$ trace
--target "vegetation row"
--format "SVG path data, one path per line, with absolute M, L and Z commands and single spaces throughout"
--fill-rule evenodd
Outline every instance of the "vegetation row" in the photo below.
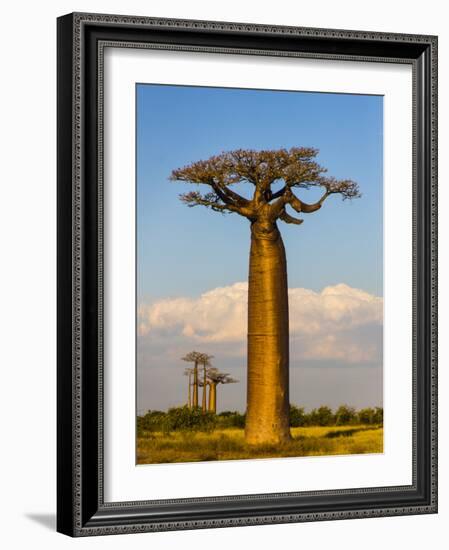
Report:
M 216 429 L 233 428 L 245 428 L 246 415 L 235 411 L 226 411 L 216 414 L 210 411 L 205 411 L 200 407 L 192 407 L 184 406 L 170 408 L 167 412 L 155 410 L 149 410 L 146 414 L 137 417 L 137 430 L 138 436 L 142 437 L 148 432 L 158 432 L 169 433 L 173 431 L 200 431 L 209 432 Z M 343 404 L 334 411 L 328 405 L 313 409 L 306 413 L 304 408 L 291 405 L 289 418 L 291 427 L 322 426 L 373 425 L 383 425 L 383 408 L 380 407 L 357 409 Z

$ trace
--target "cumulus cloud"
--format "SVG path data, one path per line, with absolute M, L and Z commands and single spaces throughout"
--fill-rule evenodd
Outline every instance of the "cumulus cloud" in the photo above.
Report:
M 381 330 L 383 319 L 383 299 L 345 284 L 325 287 L 321 292 L 300 288 L 289 289 L 290 341 L 292 359 L 315 360 L 337 360 L 349 363 L 380 361 L 382 343 Z M 205 345 L 219 345 L 221 350 L 228 348 L 231 355 L 237 351 L 244 355 L 247 325 L 247 282 L 238 282 L 232 285 L 213 289 L 196 298 L 183 297 L 162 299 L 150 304 L 142 304 L 139 309 L 139 334 L 141 339 L 162 340 L 169 338 L 174 345 L 179 340 Z
M 246 334 L 247 296 L 247 283 L 236 283 L 232 285 L 214 289 L 203 294 L 198 298 L 182 298 L 164 299 L 149 305 L 141 305 L 139 312 L 139 334 L 144 335 L 152 331 L 178 333 L 201 342 L 229 342 L 242 340 Z

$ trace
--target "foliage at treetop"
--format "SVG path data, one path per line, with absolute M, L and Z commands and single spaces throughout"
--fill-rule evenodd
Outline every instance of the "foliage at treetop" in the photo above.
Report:
M 287 223 L 299 224 L 303 221 L 286 214 L 285 207 L 288 203 L 296 212 L 310 213 L 319 209 L 326 198 L 333 194 L 340 194 L 343 200 L 361 197 L 357 183 L 349 179 L 337 179 L 326 175 L 327 169 L 316 162 L 317 149 L 308 147 L 294 147 L 287 149 L 257 151 L 240 149 L 219 154 L 172 171 L 170 180 L 180 181 L 209 186 L 210 190 L 202 195 L 199 191 L 191 191 L 180 195 L 181 200 L 190 207 L 201 205 L 220 212 L 235 212 L 252 220 L 258 218 L 258 209 L 261 203 L 271 204 L 270 209 L 273 219 L 279 218 Z M 324 189 L 324 193 L 317 203 L 308 205 L 293 193 L 293 189 L 309 189 L 313 187 L 320 187 Z M 229 187 L 246 181 L 255 187 L 254 195 L 250 200 L 237 193 Z M 274 192 L 270 186 L 283 181 L 283 186 Z

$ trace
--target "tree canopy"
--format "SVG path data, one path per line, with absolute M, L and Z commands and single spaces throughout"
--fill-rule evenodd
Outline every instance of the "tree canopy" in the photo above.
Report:
M 286 149 L 257 151 L 240 149 L 219 154 L 172 171 L 170 179 L 174 181 L 180 181 L 209 186 L 205 194 L 195 190 L 181 194 L 180 199 L 189 207 L 201 205 L 216 211 L 236 213 L 256 222 L 262 215 L 265 220 L 274 221 L 280 219 L 287 223 L 300 224 L 304 221 L 285 212 L 288 204 L 298 213 L 311 213 L 318 210 L 326 198 L 333 194 L 339 194 L 343 200 L 361 197 L 357 183 L 349 179 L 339 180 L 326 174 L 327 170 L 315 161 L 318 149 L 302 147 Z M 294 190 L 305 190 L 318 186 L 324 190 L 323 194 L 317 202 L 309 204 L 298 197 Z M 245 182 L 254 185 L 253 197 L 245 198 L 230 187 Z M 280 185 L 276 191 L 271 188 Z
M 212 367 L 207 370 L 207 379 L 211 382 L 215 384 L 222 384 L 237 383 L 238 381 L 230 376 L 229 373 L 224 373 L 220 372 L 217 368 Z
M 187 362 L 192 362 L 196 364 L 198 364 L 198 363 L 207 365 L 210 364 L 210 360 L 214 357 L 212 355 L 208 355 L 208 354 L 196 351 L 192 351 L 188 353 L 183 357 L 181 359 Z

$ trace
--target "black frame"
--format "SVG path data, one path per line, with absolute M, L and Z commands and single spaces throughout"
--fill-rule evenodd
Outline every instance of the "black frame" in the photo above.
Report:
M 58 401 L 58 466 L 57 531 L 73 536 L 78 536 L 275 523 L 427 513 L 437 513 L 437 267 L 437 40 L 435 36 L 411 35 L 229 23 L 74 13 L 58 18 Z M 413 331 L 414 382 L 413 386 L 414 444 L 413 484 L 409 486 L 275 494 L 133 502 L 104 503 L 102 472 L 102 276 L 102 48 L 111 42 L 126 48 L 132 45 L 210 51 L 225 48 L 224 54 L 283 55 L 350 60 L 407 63 L 413 65 L 414 127 L 413 169 L 414 200 Z

